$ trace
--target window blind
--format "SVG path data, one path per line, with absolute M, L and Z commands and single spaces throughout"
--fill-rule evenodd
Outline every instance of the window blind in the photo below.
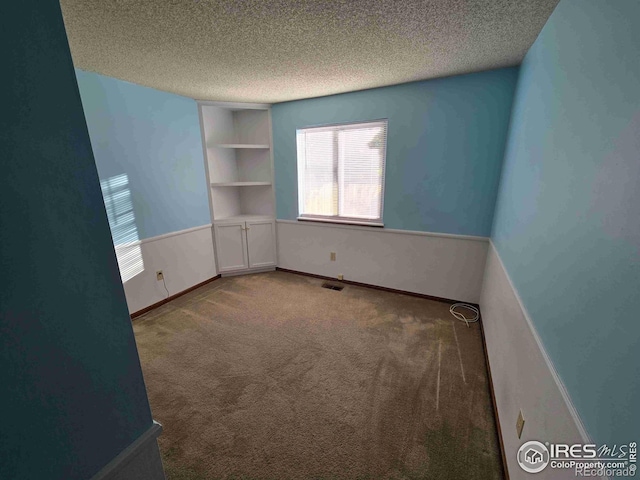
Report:
M 387 120 L 317 127 L 297 130 L 298 182 L 299 216 L 304 217 L 331 220 L 356 221 L 360 223 L 382 224 L 382 216 L 387 129 Z

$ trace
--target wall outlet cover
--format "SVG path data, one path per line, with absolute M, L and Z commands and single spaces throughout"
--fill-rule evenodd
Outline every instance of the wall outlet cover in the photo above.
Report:
M 163 271 L 161 270 L 156 272 L 157 281 L 159 281 L 163 280 Z
M 331 252 L 330 255 L 330 259 L 331 261 L 335 261 L 336 259 L 336 252 Z
M 345 279 L 344 278 L 343 274 L 338 274 L 337 278 L 341 281 Z

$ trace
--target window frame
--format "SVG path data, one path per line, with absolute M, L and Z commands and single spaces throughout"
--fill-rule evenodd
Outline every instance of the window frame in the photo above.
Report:
M 380 228 L 384 227 L 383 217 L 384 215 L 384 201 L 386 178 L 386 171 L 387 149 L 389 125 L 388 124 L 388 118 L 379 118 L 379 119 L 316 125 L 301 127 L 296 129 L 296 160 L 297 174 L 296 178 L 298 210 L 297 221 L 303 221 L 352 225 Z M 381 188 L 379 218 L 369 220 L 363 218 L 334 215 L 302 214 L 302 203 L 303 199 L 301 193 L 301 159 L 299 155 L 299 151 L 298 136 L 301 131 L 312 130 L 320 131 L 324 130 L 331 131 L 339 131 L 339 127 L 349 127 L 356 128 L 357 126 L 369 124 L 379 124 L 384 122 L 385 128 L 385 139 L 382 156 Z M 339 177 L 336 180 L 338 195 L 338 206 L 340 202 L 340 182 Z

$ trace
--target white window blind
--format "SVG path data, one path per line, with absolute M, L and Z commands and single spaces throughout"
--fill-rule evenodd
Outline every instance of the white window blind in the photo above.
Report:
M 304 219 L 312 219 L 382 225 L 382 217 L 387 128 L 387 120 L 369 122 L 297 129 L 298 184 L 299 216 Z

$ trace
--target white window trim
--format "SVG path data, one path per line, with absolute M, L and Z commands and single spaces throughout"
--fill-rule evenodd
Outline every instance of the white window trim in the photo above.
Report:
M 380 214 L 380 218 L 370 220 L 359 218 L 353 218 L 336 215 L 327 215 L 299 214 L 296 220 L 300 221 L 341 224 L 363 226 L 378 228 L 383 228 L 384 204 L 386 177 L 386 166 L 388 131 L 388 118 L 376 119 L 342 123 L 326 124 L 315 126 L 308 126 L 296 129 L 297 180 L 298 208 L 298 212 L 302 211 L 302 197 L 300 194 L 300 181 L 301 163 L 304 157 L 300 155 L 297 142 L 297 132 L 300 130 L 313 129 L 317 131 L 332 130 L 336 127 L 342 127 L 357 126 L 369 123 L 386 123 L 386 134 L 382 162 L 383 163 L 381 185 Z
M 297 220 L 302 221 L 306 221 L 326 223 L 331 223 L 351 225 L 367 226 L 376 227 L 384 227 L 384 223 L 377 221 L 367 221 L 360 218 L 355 218 L 332 216 L 308 215 L 302 215 L 297 217 Z

